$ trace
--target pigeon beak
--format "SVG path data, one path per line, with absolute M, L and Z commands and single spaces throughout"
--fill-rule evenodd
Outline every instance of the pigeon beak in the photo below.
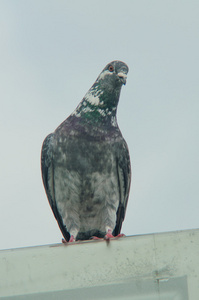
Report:
M 127 76 L 127 75 L 121 72 L 120 72 L 116 75 L 118 75 L 119 79 L 122 83 L 123 84 L 125 85 L 126 84 Z

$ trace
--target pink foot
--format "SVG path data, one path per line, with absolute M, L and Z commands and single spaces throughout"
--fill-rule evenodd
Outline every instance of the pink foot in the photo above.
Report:
M 69 241 L 68 242 L 64 239 L 62 239 L 62 243 L 65 244 L 69 243 L 70 242 L 75 242 L 75 239 L 73 235 L 71 235 Z
M 75 239 L 73 235 L 71 235 L 70 238 L 69 242 L 75 242 Z
M 112 234 L 112 230 L 111 232 L 110 228 L 105 236 L 105 240 L 110 241 L 111 238 L 116 238 L 123 237 L 126 235 L 124 234 L 118 234 L 117 236 L 113 236 Z
M 113 237 L 111 229 L 108 229 L 108 231 L 104 238 L 106 240 L 110 240 L 110 238 L 114 238 L 114 235 Z
M 115 236 L 119 238 L 120 237 L 124 237 L 126 235 L 124 234 L 117 234 L 119 235 Z
M 101 240 L 103 239 L 96 236 L 93 236 L 89 239 L 97 240 Z

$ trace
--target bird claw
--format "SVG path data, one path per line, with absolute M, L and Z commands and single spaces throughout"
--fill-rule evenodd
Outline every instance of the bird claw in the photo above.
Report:
M 111 234 L 107 233 L 104 238 L 106 240 L 110 240 L 112 238 L 116 238 Z

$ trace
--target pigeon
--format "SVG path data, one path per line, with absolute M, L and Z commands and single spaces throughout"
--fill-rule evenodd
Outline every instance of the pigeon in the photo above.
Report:
M 47 136 L 43 142 L 41 154 L 41 166 L 43 183 L 49 203 L 65 240 L 65 242 L 72 242 L 80 240 L 86 240 L 94 238 L 109 239 L 120 235 L 121 228 L 125 215 L 129 194 L 131 178 L 131 168 L 129 152 L 127 144 L 122 135 L 117 122 L 116 113 L 122 85 L 126 85 L 128 67 L 124 62 L 116 60 L 106 65 L 92 86 L 77 107 L 68 118 L 59 125 L 55 131 Z

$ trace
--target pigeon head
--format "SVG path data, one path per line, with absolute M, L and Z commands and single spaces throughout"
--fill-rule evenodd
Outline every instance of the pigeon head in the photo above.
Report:
M 123 84 L 126 84 L 126 80 L 128 71 L 128 66 L 124 62 L 120 61 L 112 61 L 104 68 L 97 78 L 95 82 L 86 94 L 72 115 L 73 116 L 80 118 L 84 121 L 95 124 L 112 124 L 113 126 L 117 126 L 116 118 L 116 114 L 121 88 Z
M 123 84 L 125 85 L 126 83 L 127 75 L 128 71 L 128 67 L 124 62 L 120 61 L 113 61 L 106 65 L 106 66 L 100 74 L 96 81 L 100 83 L 102 87 L 110 89 L 110 88 L 115 89 L 120 89 Z

